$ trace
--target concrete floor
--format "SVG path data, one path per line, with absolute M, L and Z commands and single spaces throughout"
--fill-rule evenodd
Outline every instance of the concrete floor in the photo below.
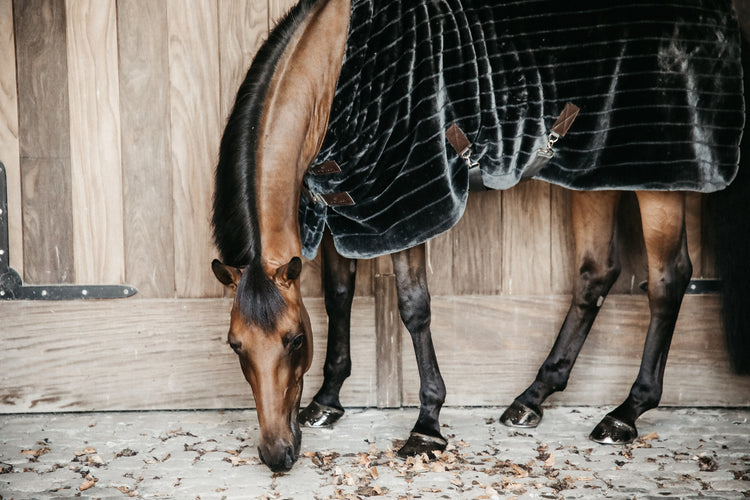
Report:
M 432 462 L 394 458 L 392 451 L 407 437 L 418 410 L 350 410 L 334 429 L 303 429 L 302 457 L 289 474 L 273 475 L 257 458 L 258 425 L 254 411 L 141 412 L 22 415 L 0 415 L 0 499 L 139 498 L 215 499 L 254 498 L 364 498 L 381 495 L 385 498 L 488 498 L 708 498 L 725 499 L 750 497 L 750 409 L 662 409 L 649 412 L 638 422 L 642 438 L 628 446 L 599 446 L 585 437 L 609 408 L 549 408 L 538 430 L 510 430 L 497 422 L 502 408 L 443 409 L 444 434 L 451 440 L 447 452 Z

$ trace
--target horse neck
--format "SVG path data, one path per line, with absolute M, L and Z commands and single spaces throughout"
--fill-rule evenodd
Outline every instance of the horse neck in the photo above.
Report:
M 311 12 L 296 30 L 278 63 L 267 92 L 260 128 L 257 164 L 261 166 L 256 173 L 256 192 L 263 265 L 272 268 L 279 267 L 301 253 L 298 211 L 302 182 L 306 170 L 317 154 L 324 138 L 345 48 L 350 11 L 350 0 L 322 0 Z

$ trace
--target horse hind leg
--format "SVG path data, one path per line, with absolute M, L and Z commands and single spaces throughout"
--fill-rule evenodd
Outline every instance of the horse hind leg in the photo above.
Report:
M 681 303 L 692 273 L 692 268 L 688 253 L 684 219 L 684 193 L 637 192 L 640 207 L 648 264 L 648 294 L 651 316 L 639 373 L 625 402 L 607 415 L 592 431 L 590 438 L 597 442 L 607 444 L 625 444 L 637 438 L 635 421 L 644 412 L 658 406 L 661 398 L 665 365 Z
M 426 453 L 431 456 L 433 451 L 442 451 L 447 447 L 447 442 L 440 432 L 439 414 L 445 399 L 446 392 L 444 382 L 440 373 L 432 341 L 430 326 L 431 317 L 429 292 L 427 285 L 425 262 L 425 246 L 421 245 L 391 255 L 396 279 L 399 311 L 403 322 L 411 336 L 416 358 L 420 380 L 420 412 L 416 423 L 406 443 L 397 453 L 401 456 L 411 456 Z
M 611 191 L 604 192 L 572 192 L 572 216 L 576 247 L 576 260 L 579 270 L 574 289 L 572 302 L 557 338 L 548 356 L 540 368 L 534 381 L 511 405 L 503 414 L 500 419 L 505 425 L 517 427 L 536 427 L 542 418 L 541 404 L 553 393 L 565 389 L 571 370 L 602 304 L 604 299 L 617 278 L 620 270 L 616 241 L 615 220 L 620 193 Z
M 344 410 L 339 399 L 339 394 L 344 382 L 351 374 L 350 336 L 351 307 L 354 294 L 357 261 L 340 256 L 334 246 L 331 234 L 327 230 L 321 244 L 324 291 L 326 311 L 329 319 L 327 345 L 323 384 L 309 405 L 300 412 L 299 423 L 312 427 L 331 426 L 343 416 Z

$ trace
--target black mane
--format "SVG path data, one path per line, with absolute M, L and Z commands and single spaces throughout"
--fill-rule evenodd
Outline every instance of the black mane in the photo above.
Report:
M 289 11 L 272 31 L 257 53 L 239 90 L 220 144 L 219 159 L 216 169 L 212 221 L 214 239 L 222 261 L 226 264 L 245 269 L 237 289 L 237 299 L 244 318 L 266 330 L 272 330 L 276 320 L 285 307 L 285 303 L 278 290 L 264 272 L 261 263 L 261 248 L 255 186 L 259 126 L 268 87 L 280 58 L 296 30 L 309 13 L 317 0 L 302 0 Z

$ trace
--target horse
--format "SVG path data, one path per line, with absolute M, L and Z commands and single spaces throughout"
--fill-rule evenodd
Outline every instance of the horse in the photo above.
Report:
M 470 178 L 479 176 L 483 185 L 501 189 L 532 176 L 556 183 L 565 166 L 550 158 L 580 158 L 570 145 L 557 149 L 571 125 L 586 124 L 595 113 L 584 104 L 579 117 L 563 113 L 564 129 L 546 133 L 563 104 L 531 112 L 531 101 L 550 89 L 541 81 L 518 84 L 519 73 L 490 83 L 483 76 L 493 59 L 474 44 L 469 50 L 469 62 L 457 69 L 469 76 L 455 85 L 442 76 L 420 78 L 425 65 L 449 69 L 412 53 L 382 55 L 398 66 L 409 57 L 407 82 L 417 91 L 391 105 L 382 96 L 391 89 L 385 69 L 372 63 L 348 76 L 346 62 L 358 59 L 378 32 L 386 41 L 400 33 L 399 22 L 420 17 L 422 10 L 440 10 L 440 22 L 417 22 L 412 45 L 421 49 L 426 38 L 448 54 L 448 41 L 495 28 L 469 22 L 453 1 L 373 4 L 373 0 L 300 0 L 277 25 L 257 53 L 240 88 L 221 141 L 216 176 L 212 223 L 220 258 L 211 262 L 216 279 L 235 291 L 227 342 L 236 355 L 256 401 L 260 432 L 259 457 L 273 471 L 289 471 L 300 454 L 301 426 L 331 426 L 345 413 L 338 392 L 351 370 L 349 330 L 357 257 L 391 253 L 396 281 L 400 316 L 413 341 L 420 377 L 420 407 L 417 421 L 399 454 L 403 456 L 443 451 L 448 443 L 440 431 L 439 414 L 447 393 L 432 343 L 424 241 L 452 226 L 461 215 Z M 696 189 L 691 183 L 665 184 L 648 165 L 630 169 L 631 178 L 603 188 L 591 172 L 585 173 L 570 188 L 577 272 L 572 302 L 553 347 L 530 387 L 516 398 L 500 419 L 509 426 L 532 427 L 540 424 L 544 399 L 565 387 L 574 362 L 619 270 L 616 212 L 622 191 L 636 191 L 648 262 L 648 298 L 651 314 L 640 371 L 626 400 L 601 420 L 589 437 L 600 443 L 628 443 L 637 437 L 636 419 L 660 402 L 664 369 L 678 312 L 692 273 L 685 228 L 685 191 Z M 329 322 L 323 385 L 306 408 L 300 411 L 303 378 L 312 361 L 312 333 L 300 289 L 301 257 L 319 248 L 322 256 L 325 304 Z M 491 113 L 466 118 L 450 139 L 425 127 L 434 121 L 441 132 L 448 126 L 444 115 L 417 116 L 419 106 L 433 109 L 419 97 L 431 89 L 453 118 L 472 112 L 466 99 L 452 99 L 456 88 L 492 105 Z M 409 105 L 405 128 L 393 127 L 396 144 L 393 148 L 351 115 L 352 94 L 385 115 Z M 722 119 L 734 120 L 721 146 L 728 159 L 722 176 L 714 177 L 709 190 L 721 190 L 735 175 L 744 108 L 740 89 L 733 88 L 729 101 L 734 111 Z M 348 168 L 357 170 L 371 155 L 375 163 L 387 156 L 399 167 L 384 184 L 367 173 L 355 183 L 325 184 Z M 360 196 L 366 189 L 383 194 L 396 184 L 406 185 L 406 194 L 395 195 L 383 206 L 374 206 Z M 673 48 L 658 64 L 688 64 L 679 48 Z M 420 173 L 415 166 L 445 165 L 436 182 Z M 379 216 L 396 211 L 412 217 L 402 224 L 381 223 Z M 381 22 L 381 30 L 361 29 L 354 38 L 355 18 Z M 504 102 L 495 102 L 482 85 L 502 85 Z M 343 143 L 352 160 L 329 160 Z M 614 62 L 613 75 L 618 76 L 629 59 L 626 55 Z M 696 155 L 713 154 L 708 146 L 687 148 Z M 668 143 L 643 151 L 646 156 L 672 146 Z M 488 159 L 506 167 L 503 171 L 487 169 Z M 403 142 L 411 127 L 416 127 L 416 140 Z M 506 135 L 512 118 L 524 123 Z M 463 26 L 464 31 L 449 31 L 449 20 Z M 513 51 L 513 60 L 522 60 L 529 51 Z M 446 194 L 436 202 L 426 196 L 436 193 Z M 743 333 L 732 337 L 741 344 L 748 337 Z M 607 148 L 595 155 L 606 163 Z M 361 230 L 352 236 L 346 229 L 354 225 Z M 745 346 L 737 364 L 744 367 Z M 735 53 L 722 58 L 731 66 Z M 553 71 L 540 65 L 535 74 Z M 739 75 L 728 76 L 736 87 Z M 552 92 L 565 93 L 563 83 Z M 427 217 L 433 225 L 422 230 Z

